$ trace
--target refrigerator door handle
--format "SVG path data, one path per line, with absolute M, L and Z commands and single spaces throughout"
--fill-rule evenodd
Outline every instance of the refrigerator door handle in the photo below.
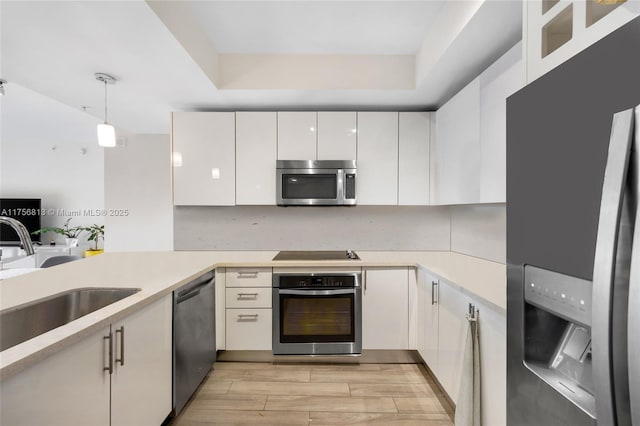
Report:
M 633 133 L 634 110 L 630 109 L 614 114 L 604 178 L 596 243 L 593 277 L 592 300 L 592 360 L 597 422 L 601 425 L 616 425 L 615 407 L 613 398 L 614 392 L 611 344 L 613 289 L 619 228 Z
M 628 363 L 629 369 L 628 374 L 632 424 L 640 425 L 640 208 L 637 208 L 635 221 L 630 270 L 629 285 L 628 335 Z M 632 157 L 631 161 L 632 185 L 633 194 L 636 198 L 636 203 L 640 204 L 640 105 L 635 110 L 635 140 L 631 153 Z

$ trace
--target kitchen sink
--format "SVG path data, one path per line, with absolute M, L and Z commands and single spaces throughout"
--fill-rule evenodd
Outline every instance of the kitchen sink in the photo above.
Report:
M 0 352 L 53 329 L 64 325 L 83 316 L 123 299 L 140 291 L 138 288 L 81 288 L 71 290 L 15 307 L 0 311 Z

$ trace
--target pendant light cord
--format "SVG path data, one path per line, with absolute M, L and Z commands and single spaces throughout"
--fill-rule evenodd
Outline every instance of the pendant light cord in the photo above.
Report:
M 105 119 L 104 117 L 105 122 L 103 123 L 107 124 L 107 82 L 105 78 L 104 82 L 105 98 L 105 114 L 104 112 Z

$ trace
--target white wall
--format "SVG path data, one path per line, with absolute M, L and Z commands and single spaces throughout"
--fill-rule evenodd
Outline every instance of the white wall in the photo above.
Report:
M 53 209 L 55 214 L 42 216 L 41 226 L 61 226 L 70 215 L 57 211 L 63 209 L 75 214 L 70 225 L 103 224 L 103 217 L 89 215 L 85 210 L 103 209 L 104 187 L 103 149 L 97 145 L 96 129 L 97 119 L 79 110 L 74 109 L 9 81 L 6 87 L 6 95 L 1 97 L 0 182 L 0 196 L 7 198 L 42 198 L 42 209 Z M 50 234 L 44 236 L 43 242 L 48 242 L 52 236 L 62 243 L 62 237 Z
M 107 150 L 105 154 L 105 210 L 124 210 L 126 215 L 108 215 L 105 221 L 105 251 L 164 251 L 173 249 L 173 222 L 172 185 L 170 155 L 170 139 L 168 135 L 133 135 L 128 138 L 125 146 Z
M 451 207 L 451 251 L 481 258 L 501 263 L 506 263 L 506 204 L 488 204 L 484 205 L 463 205 Z

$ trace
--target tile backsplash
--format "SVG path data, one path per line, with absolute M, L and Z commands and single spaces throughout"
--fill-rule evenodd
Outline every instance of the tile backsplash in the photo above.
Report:
M 233 207 L 174 207 L 174 250 L 337 250 L 349 248 L 364 250 L 450 250 L 450 216 L 448 207 L 404 207 L 388 206 L 320 207 L 237 206 Z

